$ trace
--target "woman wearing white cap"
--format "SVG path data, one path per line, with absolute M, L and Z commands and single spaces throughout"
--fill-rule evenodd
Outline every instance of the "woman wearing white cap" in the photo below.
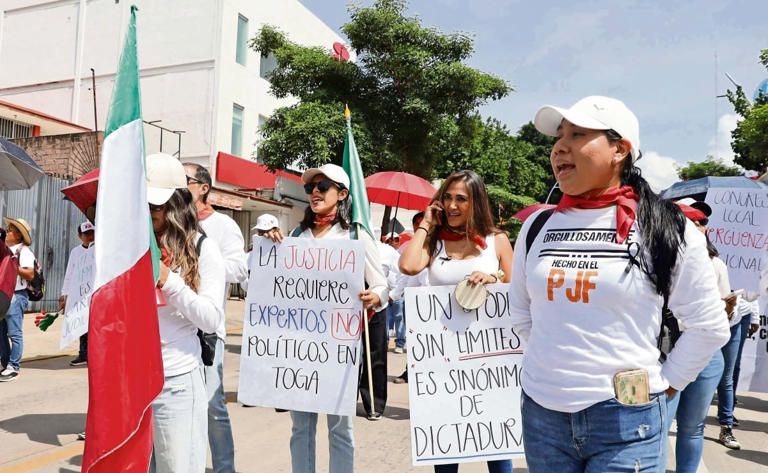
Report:
M 350 222 L 352 212 L 352 204 L 349 195 L 350 178 L 341 167 L 331 164 L 326 164 L 320 167 L 307 170 L 302 176 L 310 204 L 300 225 L 299 237 L 306 238 L 351 239 Z M 292 469 L 294 473 L 315 473 L 315 441 L 317 418 L 317 413 L 291 411 L 293 425 L 290 445 L 292 461 Z M 335 473 L 351 473 L 354 469 L 354 448 L 352 417 L 327 414 L 330 456 L 329 461 L 329 471 Z M 357 238 L 365 244 L 365 280 L 369 288 L 360 294 L 364 309 L 383 310 L 388 300 L 388 291 L 387 282 L 382 270 L 375 242 L 365 231 L 357 232 Z M 269 231 L 266 236 L 274 241 L 281 242 L 284 234 L 277 228 Z
M 208 404 L 201 360 L 201 345 L 196 331 L 214 332 L 224 317 L 219 303 L 224 297 L 224 267 L 217 245 L 198 231 L 197 214 L 181 163 L 170 155 L 159 153 L 147 157 L 148 199 L 154 232 L 161 250 L 160 276 L 157 285 L 162 294 L 158 314 L 165 382 L 162 392 L 153 402 L 154 432 L 154 447 L 149 471 L 161 473 L 200 473 L 205 472 Z
M 667 399 L 695 379 L 715 351 L 728 340 L 729 332 L 713 271 L 702 271 L 711 267 L 704 237 L 673 203 L 661 200 L 651 189 L 634 163 L 639 157 L 639 125 L 633 113 L 620 100 L 595 96 L 582 99 L 569 109 L 546 106 L 539 110 L 533 123 L 540 132 L 557 138 L 550 156 L 551 165 L 564 196 L 554 211 L 541 211 L 525 221 L 516 245 L 509 299 L 514 328 L 528 343 L 523 361 L 522 398 L 523 439 L 530 472 L 665 471 Z M 664 302 L 687 328 L 663 364 L 658 361 L 657 341 Z

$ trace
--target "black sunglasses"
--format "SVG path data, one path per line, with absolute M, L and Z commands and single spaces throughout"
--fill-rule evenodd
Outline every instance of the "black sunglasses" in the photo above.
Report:
M 199 180 L 195 178 L 188 176 L 186 176 L 187 184 L 188 185 L 189 185 L 193 183 L 201 184 L 202 182 Z
M 707 226 L 708 222 L 708 218 L 706 218 L 698 221 L 700 225 L 705 226 Z
M 151 204 L 150 202 L 149 207 L 150 211 L 152 212 L 156 212 L 163 211 L 165 208 L 165 204 L 157 205 Z
M 317 182 L 312 182 L 304 184 L 304 189 L 306 194 L 310 194 L 314 191 L 315 187 L 322 193 L 327 192 L 335 183 L 332 181 L 327 179 Z

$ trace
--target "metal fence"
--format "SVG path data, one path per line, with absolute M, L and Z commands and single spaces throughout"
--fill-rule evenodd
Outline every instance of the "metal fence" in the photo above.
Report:
M 57 308 L 70 249 L 81 243 L 77 235 L 77 226 L 87 218 L 71 203 L 63 199 L 61 189 L 71 184 L 70 181 L 44 176 L 31 189 L 14 191 L 0 191 L 0 214 L 6 217 L 26 219 L 32 228 L 31 236 L 32 242 L 31 249 L 41 264 L 46 280 L 46 290 L 43 300 L 29 303 L 28 311 L 51 311 Z

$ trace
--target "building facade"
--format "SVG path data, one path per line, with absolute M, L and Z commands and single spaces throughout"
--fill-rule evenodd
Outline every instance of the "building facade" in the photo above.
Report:
M 0 9 L 0 100 L 31 109 L 39 110 L 84 127 L 103 129 L 123 36 L 132 3 L 138 7 L 137 24 L 143 119 L 154 124 L 145 126 L 146 153 L 161 151 L 178 155 L 183 162 L 192 162 L 207 166 L 214 178 L 215 204 L 232 211 L 249 213 L 237 217 L 245 227 L 260 213 L 269 212 L 277 215 L 285 231 L 298 220 L 304 205 L 289 197 L 304 197 L 299 182 L 292 176 L 277 176 L 271 189 L 257 187 L 266 169 L 254 162 L 259 125 L 278 107 L 290 104 L 292 99 L 279 100 L 269 94 L 269 81 L 264 77 L 275 65 L 274 58 L 262 56 L 248 47 L 248 42 L 263 24 L 275 25 L 297 43 L 331 48 L 333 43 L 342 39 L 297 0 L 117 0 L 2 0 Z M 223 173 L 218 172 L 217 165 L 221 160 L 229 168 Z M 226 178 L 227 174 L 239 176 L 234 182 Z

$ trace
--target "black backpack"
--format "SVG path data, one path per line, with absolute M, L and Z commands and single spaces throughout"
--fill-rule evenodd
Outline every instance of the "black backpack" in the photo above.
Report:
M 197 331 L 197 335 L 200 341 L 201 347 L 201 356 L 204 366 L 212 366 L 214 361 L 216 345 L 218 337 L 216 333 L 206 333 L 199 329 Z M 196 250 L 198 257 L 200 256 L 202 243 L 206 236 L 203 232 L 196 245 Z
M 661 324 L 657 341 L 657 347 L 660 352 L 660 361 L 664 362 L 668 353 L 671 351 L 681 334 L 677 320 L 672 312 L 668 307 L 668 295 L 665 295 L 662 310 Z M 535 239 L 542 229 L 544 225 L 554 211 L 554 209 L 546 209 L 537 215 L 528 230 L 526 237 L 526 258 Z
M 35 257 L 33 268 L 34 270 L 34 275 L 32 279 L 27 281 L 27 286 L 26 290 L 30 301 L 38 301 L 42 300 L 45 293 L 45 277 L 41 266 L 37 258 Z M 21 245 L 17 250 L 15 254 L 17 261 L 21 251 L 26 247 L 26 245 Z

